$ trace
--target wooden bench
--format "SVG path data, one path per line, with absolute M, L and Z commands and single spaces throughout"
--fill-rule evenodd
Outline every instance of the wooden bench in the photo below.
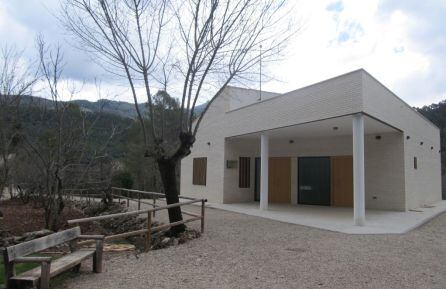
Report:
M 80 227 L 76 227 L 40 238 L 5 248 L 3 254 L 5 270 L 5 278 L 6 288 L 21 288 L 25 286 L 37 287 L 41 289 L 45 289 L 49 288 L 49 279 L 72 268 L 78 271 L 82 261 L 92 256 L 93 258 L 93 270 L 96 274 L 102 272 L 102 260 L 104 236 L 100 235 L 81 235 Z M 69 242 L 71 253 L 64 256 L 53 261 L 50 257 L 38 257 L 26 256 Z M 23 273 L 19 275 L 15 275 L 14 265 L 18 263 L 40 263 L 41 266 Z M 85 248 L 79 249 L 76 242 L 83 239 L 96 240 L 96 248 Z

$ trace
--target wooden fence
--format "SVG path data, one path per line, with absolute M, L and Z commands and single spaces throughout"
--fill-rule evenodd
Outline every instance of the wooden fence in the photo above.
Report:
M 64 197 L 69 200 L 73 200 L 77 197 L 79 200 L 83 200 L 89 203 L 92 201 L 100 201 L 103 199 L 102 198 L 106 197 L 106 193 L 102 190 L 88 189 L 64 189 L 63 194 Z
M 201 232 L 204 233 L 205 217 L 205 207 L 206 199 L 200 199 L 183 196 L 179 196 L 181 202 L 162 206 L 156 204 L 156 199 L 166 199 L 164 194 L 119 188 L 112 188 L 112 196 L 120 201 L 121 198 L 127 200 L 127 207 L 130 207 L 130 201 L 138 202 L 138 210 L 120 213 L 111 214 L 70 220 L 68 222 L 69 225 L 78 225 L 82 223 L 86 223 L 128 216 L 138 216 L 144 214 L 147 219 L 147 228 L 113 235 L 106 236 L 105 241 L 127 238 L 128 237 L 146 235 L 146 250 L 150 250 L 152 234 L 157 233 L 175 226 L 199 220 L 201 221 Z M 181 206 L 196 204 L 197 203 L 201 203 L 201 214 L 196 214 L 182 210 L 183 215 L 192 216 L 190 218 L 175 222 L 152 227 L 153 219 L 155 216 L 155 212 Z M 141 204 L 145 204 L 150 206 L 153 208 L 141 210 Z M 152 200 L 151 203 L 145 201 L 144 197 Z M 85 244 L 91 241 L 86 241 L 79 244 Z

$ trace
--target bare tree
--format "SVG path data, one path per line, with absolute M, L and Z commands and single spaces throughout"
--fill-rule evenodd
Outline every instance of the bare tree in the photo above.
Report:
M 64 190 L 68 188 L 75 188 L 89 178 L 89 174 L 95 169 L 95 164 L 104 157 L 103 152 L 115 134 L 115 128 L 112 124 L 107 130 L 109 135 L 102 140 L 101 144 L 92 143 L 92 134 L 102 113 L 93 114 L 82 111 L 77 105 L 62 100 L 66 90 L 62 83 L 63 57 L 60 47 L 53 49 L 48 48 L 42 38 L 38 38 L 39 63 L 41 79 L 46 85 L 42 91 L 51 97 L 51 101 L 45 101 L 40 105 L 29 106 L 28 115 L 39 131 L 28 128 L 22 135 L 23 141 L 22 149 L 18 157 L 21 162 L 18 167 L 16 178 L 22 189 L 33 196 L 41 204 L 45 211 L 45 222 L 48 229 L 57 230 L 60 224 L 59 217 L 63 211 L 65 205 L 64 200 Z M 69 91 L 70 98 L 78 91 L 74 89 Z
M 12 198 L 12 186 L 10 178 L 11 162 L 12 161 L 20 140 L 21 125 L 19 120 L 20 108 L 22 97 L 31 93 L 32 88 L 36 81 L 36 76 L 31 71 L 30 66 L 24 61 L 22 53 L 17 51 L 14 47 L 4 46 L 0 52 L 0 130 L 0 197 L 2 196 L 5 187 L 9 187 L 9 192 Z
M 208 108 L 229 83 L 251 78 L 252 68 L 258 64 L 261 56 L 264 62 L 275 60 L 289 38 L 296 30 L 289 27 L 286 22 L 285 0 L 202 0 L 181 1 L 170 0 L 63 0 L 62 11 L 62 18 L 68 30 L 76 36 L 82 48 L 92 53 L 103 67 L 126 80 L 134 100 L 142 133 L 147 149 L 145 155 L 155 159 L 159 169 L 168 204 L 179 202 L 179 191 L 176 177 L 181 159 L 189 155 L 202 119 Z M 175 83 L 180 83 L 180 113 L 175 124 L 176 137 L 173 141 L 166 139 L 162 114 L 158 115 L 154 113 L 154 91 L 159 84 L 162 90 L 174 89 L 166 79 L 173 68 Z M 138 107 L 139 96 L 144 96 L 148 106 L 148 123 L 144 122 L 144 118 Z M 171 222 L 182 220 L 181 208 L 177 207 L 169 210 L 169 217 Z M 197 103 L 204 100 L 205 96 L 209 96 L 206 108 L 200 116 L 196 115 L 195 110 Z M 184 231 L 185 225 L 172 228 L 173 234 Z M 262 45 L 262 56 L 258 51 Z

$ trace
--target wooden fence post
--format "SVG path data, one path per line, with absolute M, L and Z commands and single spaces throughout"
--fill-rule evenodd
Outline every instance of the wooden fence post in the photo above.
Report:
M 205 217 L 205 201 L 203 198 L 201 208 L 201 233 L 205 232 L 204 231 Z
M 142 194 L 138 193 L 138 210 L 140 210 L 141 206 L 141 195 Z
M 156 196 L 154 196 L 153 199 L 153 208 L 157 207 L 156 206 Z M 156 211 L 153 211 L 153 217 L 155 217 L 155 215 Z
M 146 244 L 146 251 L 149 251 L 151 246 L 151 236 L 152 216 L 151 212 L 148 212 L 147 217 L 147 227 Z
M 93 271 L 96 273 L 101 273 L 103 270 L 103 252 L 104 240 L 102 239 L 98 240 L 96 240 L 96 250 L 93 256 Z
M 4 250 L 3 253 L 3 260 L 5 268 L 4 277 L 5 280 L 4 281 L 7 289 L 13 288 L 10 280 L 15 274 L 15 270 L 14 263 L 9 261 L 6 250 Z
M 39 289 L 49 289 L 50 273 L 51 262 L 46 261 L 41 263 L 41 268 L 40 285 Z

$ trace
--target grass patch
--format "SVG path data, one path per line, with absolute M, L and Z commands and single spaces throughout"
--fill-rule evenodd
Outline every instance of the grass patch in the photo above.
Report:
M 16 274 L 20 274 L 27 271 L 37 267 L 41 265 L 37 263 L 21 263 L 16 265 L 15 266 L 16 270 Z M 3 260 L 1 260 L 0 263 L 0 284 L 3 284 L 3 286 L 5 282 L 4 278 L 5 272 L 4 273 L 5 268 L 4 267 Z
M 18 275 L 22 273 L 40 266 L 40 263 L 20 263 L 15 265 L 16 275 Z M 64 279 L 72 277 L 78 274 L 69 271 L 67 273 L 69 272 L 69 274 L 64 274 L 61 275 L 51 279 L 51 284 L 52 286 L 59 285 L 63 282 Z M 4 272 L 5 268 L 3 262 L 3 260 L 0 260 L 0 285 L 4 285 L 5 283 L 5 279 L 4 281 L 5 276 Z M 49 255 L 37 254 L 33 254 L 29 256 L 31 256 L 38 257 L 47 256 Z M 53 257 L 53 260 L 60 258 L 58 257 Z

